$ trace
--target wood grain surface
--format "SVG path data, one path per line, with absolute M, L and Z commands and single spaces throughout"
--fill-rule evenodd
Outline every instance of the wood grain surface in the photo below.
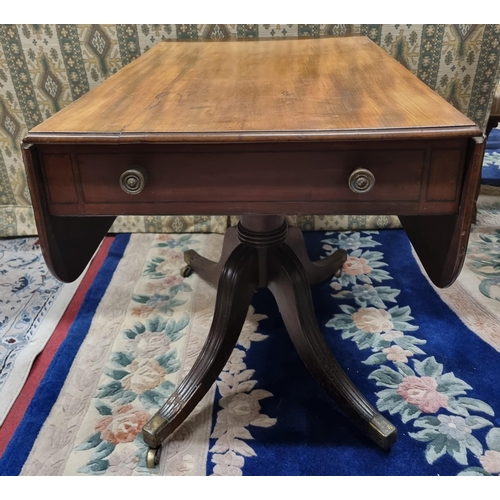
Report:
M 363 138 L 436 137 L 443 135 L 450 137 L 481 135 L 477 126 L 366 37 L 344 37 L 277 41 L 234 41 L 207 43 L 166 42 L 160 43 L 91 91 L 30 131 L 27 142 L 157 142 L 269 140 L 330 140 L 337 137 Z

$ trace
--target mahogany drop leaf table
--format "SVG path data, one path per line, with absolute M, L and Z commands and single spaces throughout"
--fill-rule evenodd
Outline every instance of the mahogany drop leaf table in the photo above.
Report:
M 327 347 L 315 320 L 309 285 L 340 273 L 347 254 L 342 250 L 317 262 L 309 261 L 300 229 L 286 225 L 284 214 L 397 214 L 431 280 L 441 288 L 453 283 L 463 264 L 484 148 L 482 130 L 366 37 L 350 37 L 275 41 L 165 42 L 157 45 L 90 92 L 30 131 L 23 142 L 23 152 L 42 250 L 51 272 L 62 281 L 73 281 L 81 274 L 117 215 L 199 214 L 241 215 L 240 224 L 227 230 L 220 262 L 212 262 L 192 251 L 185 252 L 184 275 L 194 272 L 218 288 L 214 316 L 204 347 L 189 374 L 142 430 L 149 448 L 147 463 L 153 468 L 158 461 L 162 442 L 182 423 L 214 382 L 230 356 L 240 333 L 254 290 L 268 286 L 275 296 L 286 327 L 300 356 L 311 373 L 349 418 L 380 446 L 387 449 L 396 441 L 396 428 L 371 405 L 348 378 Z

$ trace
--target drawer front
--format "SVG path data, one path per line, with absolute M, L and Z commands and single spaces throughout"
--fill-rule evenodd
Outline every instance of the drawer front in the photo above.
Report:
M 413 142 L 406 148 L 354 147 L 317 150 L 285 150 L 277 151 L 228 148 L 224 151 L 206 148 L 194 152 L 186 148 L 113 146 L 87 149 L 76 145 L 74 150 L 59 150 L 53 145 L 42 155 L 42 165 L 51 212 L 55 215 L 168 214 L 182 213 L 211 214 L 247 213 L 253 209 L 260 213 L 374 214 L 450 213 L 457 210 L 464 157 L 463 148 L 453 144 L 436 149 L 427 142 Z M 137 169 L 144 174 L 145 186 L 134 194 L 124 184 L 124 172 Z M 356 185 L 351 174 L 361 169 L 374 184 L 363 193 L 364 179 Z
M 148 202 L 201 201 L 254 201 L 298 201 L 307 200 L 326 201 L 385 200 L 406 201 L 419 199 L 424 157 L 422 150 L 387 152 L 383 151 L 343 152 L 299 152 L 267 153 L 167 154 L 132 155 L 128 154 L 82 154 L 77 156 L 85 203 L 116 202 L 139 203 Z M 136 166 L 140 166 L 149 173 L 145 188 L 139 194 L 130 195 L 119 186 L 122 173 Z M 374 187 L 368 192 L 360 194 L 349 189 L 349 178 L 352 172 L 360 167 L 369 170 L 375 177 Z

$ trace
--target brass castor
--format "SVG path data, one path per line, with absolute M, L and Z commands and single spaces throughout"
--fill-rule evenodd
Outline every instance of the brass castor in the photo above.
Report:
M 186 278 L 192 275 L 194 271 L 193 270 L 189 265 L 188 265 L 181 268 L 180 273 L 181 277 Z
M 161 448 L 162 450 L 161 444 L 160 446 L 156 448 L 152 448 L 150 447 L 147 452 L 146 459 L 146 463 L 148 468 L 155 468 L 159 463 L 161 455 Z

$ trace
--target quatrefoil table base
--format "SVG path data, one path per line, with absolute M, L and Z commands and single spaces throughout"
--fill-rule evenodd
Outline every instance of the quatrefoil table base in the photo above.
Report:
M 158 463 L 161 444 L 179 427 L 211 387 L 227 362 L 237 341 L 247 314 L 251 299 L 257 288 L 268 287 L 274 295 L 288 332 L 302 360 L 313 376 L 351 420 L 384 450 L 391 447 L 397 436 L 396 428 L 371 405 L 353 384 L 331 353 L 317 325 L 309 286 L 339 274 L 347 256 L 345 250 L 339 250 L 330 256 L 315 262 L 309 260 L 302 233 L 297 227 L 289 227 L 282 216 L 254 216 L 243 216 L 239 225 L 228 230 L 224 240 L 222 254 L 219 262 L 213 262 L 192 251 L 185 252 L 186 267 L 182 271 L 185 276 L 193 271 L 217 289 L 217 294 L 213 322 L 199 357 L 185 378 L 163 406 L 143 428 L 143 438 L 150 448 L 147 457 L 147 465 L 152 468 Z

